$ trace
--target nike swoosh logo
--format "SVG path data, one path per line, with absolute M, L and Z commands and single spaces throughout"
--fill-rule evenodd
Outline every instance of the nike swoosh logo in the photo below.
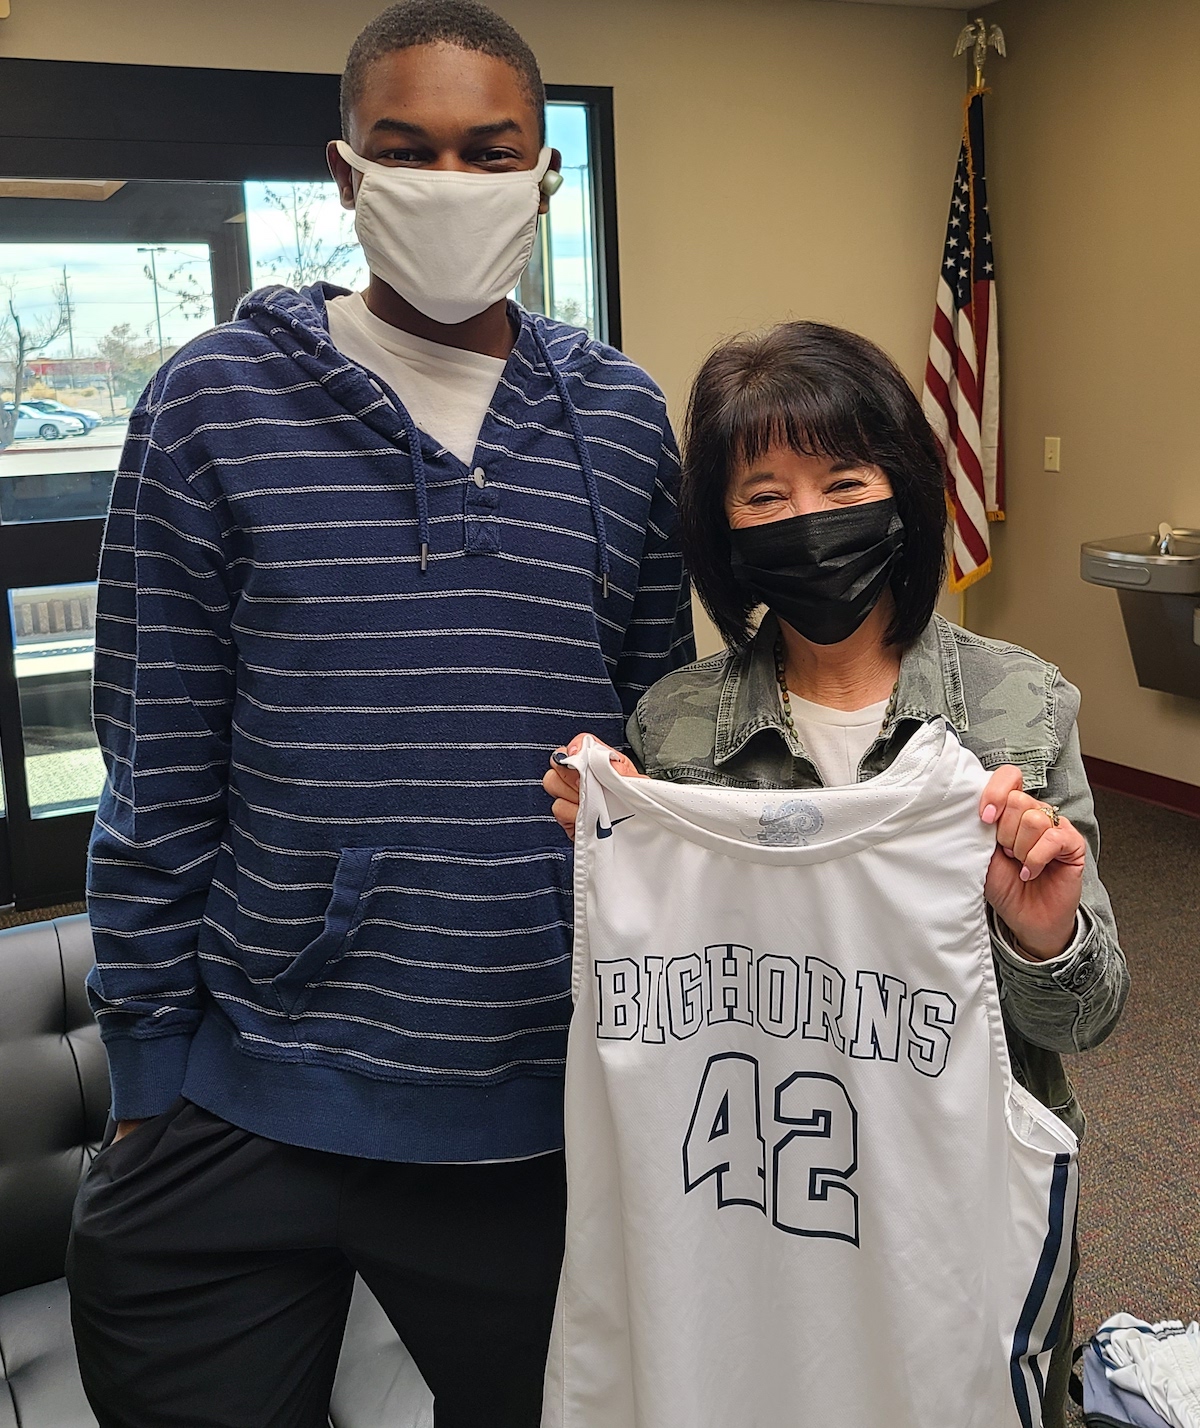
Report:
M 631 818 L 636 815 L 626 815 L 622 817 L 614 820 L 610 826 L 604 828 L 598 816 L 596 823 L 596 836 L 599 838 L 611 837 L 615 826 Z

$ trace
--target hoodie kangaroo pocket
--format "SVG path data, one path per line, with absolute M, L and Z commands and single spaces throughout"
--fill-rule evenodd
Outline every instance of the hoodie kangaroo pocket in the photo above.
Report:
M 570 1009 L 571 919 L 571 860 L 569 850 L 547 847 L 506 854 L 476 854 L 428 849 L 382 848 L 343 853 L 324 929 L 274 983 L 295 1024 L 307 1058 L 390 1080 L 479 1083 L 519 1074 L 561 1074 Z
M 342 950 L 359 913 L 363 887 L 369 874 L 375 850 L 367 848 L 352 848 L 341 851 L 322 930 L 271 982 L 284 1011 L 294 1014 L 308 986 Z

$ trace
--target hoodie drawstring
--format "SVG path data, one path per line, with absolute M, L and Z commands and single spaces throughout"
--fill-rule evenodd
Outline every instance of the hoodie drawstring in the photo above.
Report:
M 430 542 L 430 531 L 427 480 L 419 432 L 406 407 L 400 401 L 395 404 L 405 426 L 413 474 L 418 516 L 420 552 L 420 571 L 427 574 Z
M 567 389 L 565 379 L 552 359 L 544 338 L 536 323 L 530 325 L 535 342 L 551 376 L 570 427 L 590 506 L 597 545 L 602 597 L 607 599 L 609 592 L 611 560 L 603 511 L 597 481 L 578 414 Z M 419 433 L 409 413 L 401 402 L 396 405 L 404 424 L 409 445 L 418 513 L 421 573 L 427 573 L 430 537 L 427 480 Z
M 597 481 L 578 414 L 568 392 L 565 379 L 554 362 L 535 318 L 529 323 L 535 342 L 552 378 L 571 429 L 591 509 L 595 535 L 598 547 L 602 598 L 608 598 L 611 565 L 604 518 Z

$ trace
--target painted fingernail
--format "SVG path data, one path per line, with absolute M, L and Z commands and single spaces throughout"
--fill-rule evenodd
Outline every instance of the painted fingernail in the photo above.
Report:
M 565 751 L 560 749 L 555 751 L 552 755 L 552 761 L 557 764 L 562 765 L 567 763 L 568 757 Z
M 1022 881 L 1029 881 L 1033 875 L 1028 866 L 1022 866 L 1019 876 Z
M 986 825 L 995 822 L 997 815 L 997 809 L 993 804 L 987 804 L 982 811 L 981 816 Z

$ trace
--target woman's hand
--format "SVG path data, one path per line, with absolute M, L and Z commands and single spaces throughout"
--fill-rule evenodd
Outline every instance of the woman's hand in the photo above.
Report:
M 549 770 L 543 778 L 543 787 L 553 800 L 552 813 L 573 842 L 579 802 L 579 774 L 576 770 L 562 766 L 561 761 L 579 751 L 585 735 L 579 734 L 564 748 L 557 749 L 551 756 Z M 610 760 L 617 772 L 626 777 L 644 777 L 627 757 L 612 749 L 608 749 Z M 597 741 L 603 749 L 608 747 Z
M 986 824 L 995 824 L 997 846 L 990 862 L 985 885 L 985 898 L 1017 939 L 1020 951 L 1033 961 L 1043 961 L 1063 953 L 1074 936 L 1086 856 L 1086 840 L 1066 818 L 1053 819 L 1046 804 L 1023 792 L 1023 778 L 1020 769 L 1005 764 L 993 772 L 980 798 L 980 816 Z

